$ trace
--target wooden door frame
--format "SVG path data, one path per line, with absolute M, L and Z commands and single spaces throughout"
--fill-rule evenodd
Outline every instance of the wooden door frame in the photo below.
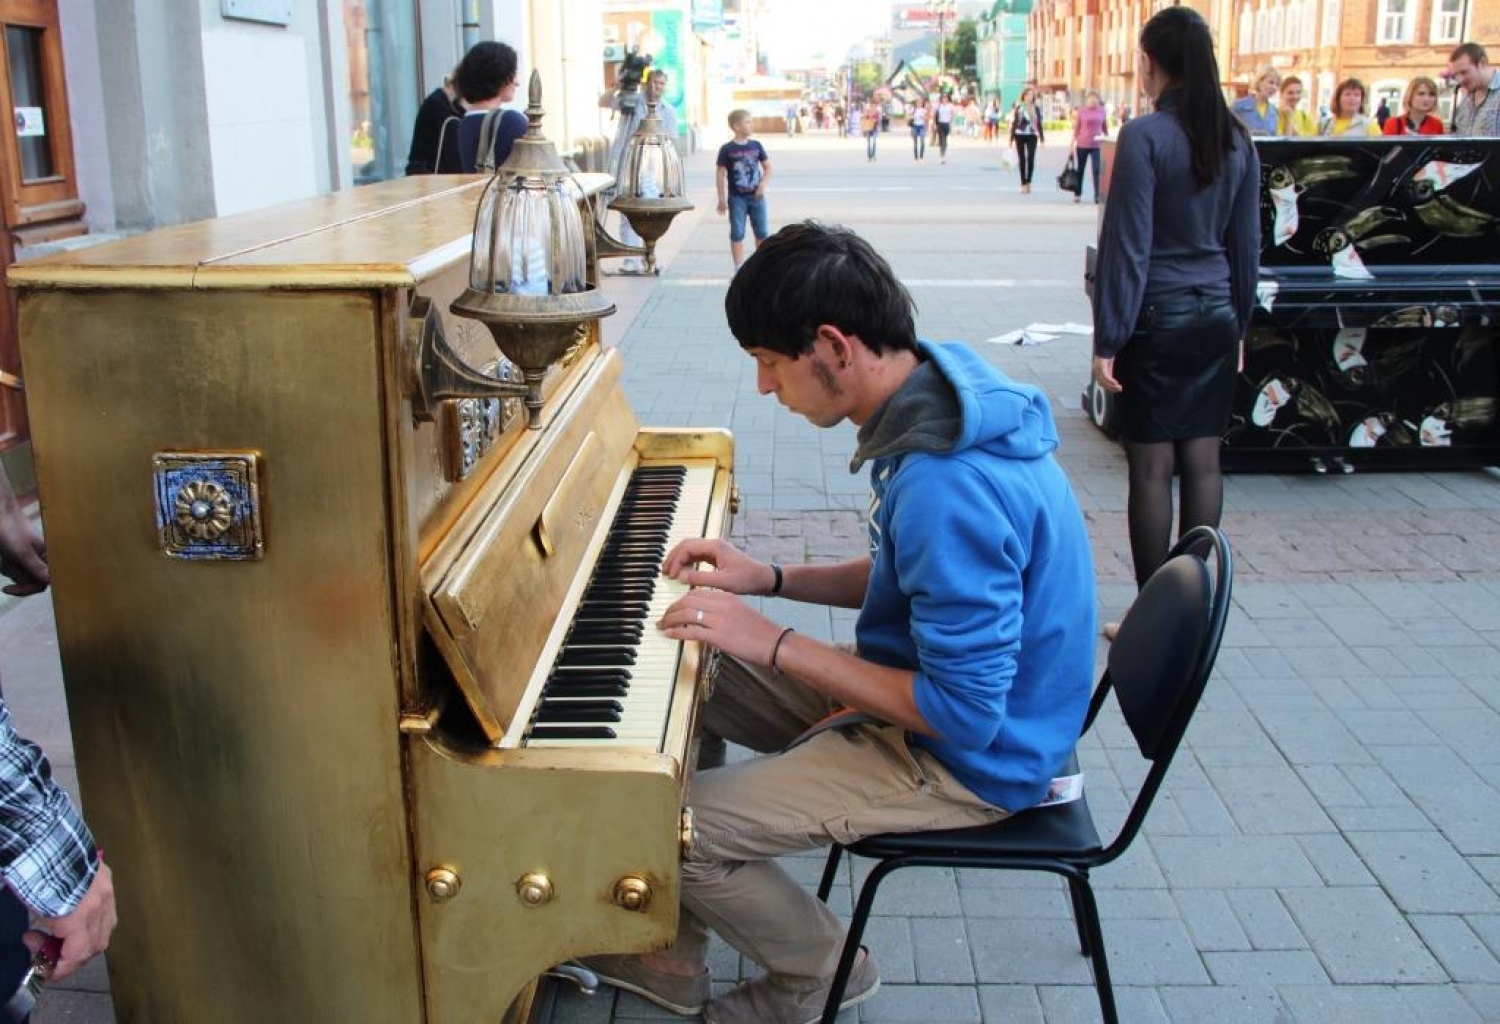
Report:
M 41 31 L 41 65 L 46 121 L 46 139 L 50 147 L 53 173 L 42 180 L 24 181 L 19 141 L 13 115 L 0 118 L 0 215 L 4 219 L 0 256 L 5 268 L 12 264 L 16 247 L 85 233 L 84 206 L 79 197 L 57 0 L 0 0 L 0 27 L 19 26 Z M 6 287 L 0 297 L 0 452 L 30 439 L 23 393 L 13 384 L 22 378 L 14 294 Z M 0 36 L 0 112 L 15 110 L 8 45 Z

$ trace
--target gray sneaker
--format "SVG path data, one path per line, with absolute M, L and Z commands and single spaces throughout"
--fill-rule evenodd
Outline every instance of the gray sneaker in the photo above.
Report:
M 698 1016 L 711 996 L 710 976 L 706 968 L 697 976 L 682 976 L 651 969 L 636 955 L 603 954 L 578 958 L 577 962 L 594 972 L 601 982 L 632 993 L 676 1014 L 692 1017 Z
M 794 989 L 776 981 L 769 975 L 763 975 L 745 983 L 703 1006 L 703 1019 L 710 1024 L 819 1024 L 833 979 L 813 989 Z M 880 984 L 878 972 L 868 949 L 862 947 L 861 956 L 855 963 L 839 1006 L 841 1011 L 863 1002 L 878 991 Z

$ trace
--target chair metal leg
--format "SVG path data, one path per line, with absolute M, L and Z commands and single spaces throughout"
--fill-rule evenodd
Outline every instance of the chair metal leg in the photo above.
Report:
M 1072 904 L 1074 920 L 1080 943 L 1081 954 L 1085 956 L 1092 956 L 1092 946 L 1087 926 L 1080 888 L 1086 886 L 1087 883 L 1069 874 L 1066 878 Z
M 1086 922 L 1088 944 L 1092 951 L 1090 956 L 1093 967 L 1094 978 L 1104 1024 L 1118 1024 L 1118 1014 L 1112 989 L 1101 925 L 1094 896 L 1086 877 L 1079 877 L 1075 883 L 1070 877 L 1070 885 L 1081 912 L 1079 916 L 1080 925 Z
M 850 974 L 861 947 L 861 939 L 873 906 L 876 891 L 884 876 L 901 865 L 898 861 L 882 860 L 875 865 L 861 889 L 841 954 L 840 960 L 825 1005 L 820 1024 L 834 1024 L 837 1017 Z
M 843 846 L 835 842 L 830 848 L 817 892 L 817 896 L 820 901 L 826 902 L 834 882 L 843 851 Z

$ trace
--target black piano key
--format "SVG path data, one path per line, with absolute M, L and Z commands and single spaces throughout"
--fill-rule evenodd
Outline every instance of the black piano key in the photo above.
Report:
M 612 680 L 628 684 L 631 677 L 631 667 L 622 665 L 618 666 L 578 665 L 573 666 L 555 665 L 549 676 L 549 681 L 591 679 Z
M 585 601 L 579 606 L 583 610 L 590 613 L 602 613 L 624 618 L 644 619 L 649 610 L 649 603 L 644 601 L 612 600 L 602 600 L 596 601 Z
M 554 725 L 539 725 L 532 727 L 529 733 L 530 739 L 592 739 L 605 740 L 618 738 L 615 730 L 606 726 Z
M 573 629 L 585 631 L 620 629 L 630 630 L 639 635 L 644 627 L 640 621 L 606 615 L 591 614 L 573 619 Z
M 558 659 L 558 667 L 591 666 L 612 666 L 612 664 L 636 664 L 636 648 L 580 648 L 575 651 L 562 650 L 562 657 Z
M 637 643 L 645 631 L 641 623 L 616 621 L 579 622 L 575 621 L 566 641 L 567 645 L 591 645 L 599 642 L 628 643 Z
M 592 681 L 571 682 L 563 677 L 548 683 L 543 687 L 542 694 L 543 702 L 550 697 L 610 698 L 628 696 L 629 688 L 625 683 Z
M 538 711 L 534 722 L 541 723 L 564 723 L 620 722 L 623 716 L 623 706 L 617 701 L 575 700 L 577 701 L 544 702 Z
M 590 698 L 579 695 L 543 700 L 541 707 L 555 706 L 568 708 L 574 710 L 592 710 L 602 714 L 614 712 L 622 712 L 625 708 L 620 701 L 613 699 Z

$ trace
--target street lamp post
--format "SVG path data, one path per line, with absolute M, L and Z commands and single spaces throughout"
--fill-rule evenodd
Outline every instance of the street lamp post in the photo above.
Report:
M 928 8 L 937 15 L 939 31 L 939 48 L 940 80 L 946 77 L 946 21 L 948 16 L 954 12 L 956 0 L 928 0 Z

